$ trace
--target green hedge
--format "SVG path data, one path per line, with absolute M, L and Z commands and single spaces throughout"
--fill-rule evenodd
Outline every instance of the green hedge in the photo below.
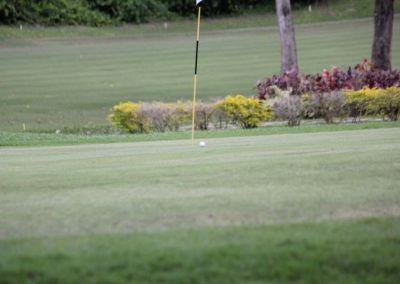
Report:
M 14 24 L 23 23 L 49 25 L 76 25 L 80 24 L 89 25 L 100 25 L 109 24 L 112 22 L 111 18 L 104 14 L 90 9 L 88 5 L 85 1 L 75 0 L 38 0 L 34 1 L 24 0 L 0 0 L 0 23 L 5 24 Z
M 150 19 L 155 18 L 164 19 L 169 17 L 170 13 L 165 5 L 158 0 L 123 0 L 125 1 L 117 0 L 87 0 L 88 4 L 91 9 L 102 13 L 108 16 L 117 22 L 130 23 L 139 23 L 148 21 Z
M 179 16 L 186 17 L 191 15 L 195 15 L 195 0 L 33 0 L 0 0 L 0 24 L 17 24 L 22 23 L 48 25 L 99 25 L 125 23 L 139 23 L 148 21 L 154 19 L 167 19 L 173 16 Z M 211 16 L 239 14 L 242 10 L 257 7 L 261 7 L 268 10 L 274 11 L 275 0 L 203 0 L 204 12 L 204 16 Z M 299 7 L 316 2 L 316 0 L 292 0 L 293 7 Z

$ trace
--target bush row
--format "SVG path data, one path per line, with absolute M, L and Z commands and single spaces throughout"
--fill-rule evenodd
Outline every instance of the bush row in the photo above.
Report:
M 366 115 L 373 116 L 377 116 L 394 121 L 398 120 L 400 112 L 400 87 L 391 87 L 383 89 L 373 88 L 365 88 L 357 91 L 353 90 L 341 91 L 337 91 L 299 95 L 293 95 L 283 91 L 271 99 L 265 101 L 271 105 L 274 114 L 277 119 L 288 121 L 288 126 L 300 125 L 301 119 L 318 118 L 324 119 L 328 123 L 332 123 L 336 119 L 341 119 L 348 116 L 353 118 L 354 122 L 359 121 L 362 116 Z
M 195 0 L 84 0 L 0 0 L 0 24 L 12 24 L 27 23 L 32 24 L 55 25 L 65 24 L 70 25 L 75 25 L 82 24 L 95 26 L 114 23 L 139 23 L 148 21 L 154 18 L 165 19 L 177 16 L 187 16 L 196 14 Z M 207 0 L 203 2 L 205 16 L 210 16 L 236 14 L 245 9 L 261 6 L 265 9 L 274 11 L 274 5 L 275 1 L 253 0 L 225 0 L 217 1 Z M 299 7 L 317 2 L 317 0 L 292 0 L 294 7 Z
M 400 87 L 391 87 L 382 89 L 374 88 L 365 88 L 360 90 L 336 91 L 320 93 L 309 93 L 301 95 L 294 95 L 275 87 L 275 97 L 264 100 L 245 97 L 241 95 L 227 96 L 222 100 L 212 103 L 197 102 L 195 110 L 195 128 L 201 130 L 208 130 L 211 126 L 217 129 L 226 128 L 230 126 L 245 128 L 257 128 L 261 123 L 273 119 L 287 121 L 290 126 L 299 125 L 302 119 L 322 119 L 327 123 L 331 123 L 349 116 L 356 122 L 364 115 L 379 116 L 385 119 L 398 120 L 400 113 Z M 173 131 L 177 131 L 184 125 L 190 125 L 192 117 L 192 103 L 179 101 L 175 103 L 163 103 L 159 102 L 145 103 L 124 102 L 114 106 L 108 118 L 111 123 L 130 133 L 143 133 Z
M 48 25 L 78 25 L 80 24 L 96 26 L 100 25 L 109 24 L 112 22 L 110 17 L 96 10 L 92 10 L 85 1 L 65 0 L 52 1 L 40 0 L 36 1 L 22 0 L 0 0 L 0 24 L 17 24 L 22 23 Z
M 399 117 L 400 113 L 400 87 L 390 87 L 385 89 L 369 88 L 365 88 L 361 90 L 355 91 L 348 91 L 344 93 L 351 117 L 356 121 L 363 115 L 378 115 L 384 118 L 386 117 L 393 121 L 397 121 Z
M 114 106 L 111 113 L 108 117 L 109 121 L 114 125 L 119 127 L 125 131 L 131 133 L 148 133 L 153 132 L 176 131 L 180 129 L 183 125 L 188 125 L 192 118 L 192 104 L 188 102 L 183 102 L 179 101 L 175 103 L 163 103 L 159 102 L 145 103 L 124 102 Z M 232 124 L 243 128 L 253 128 L 258 126 L 261 122 L 269 120 L 272 117 L 271 108 L 262 101 L 255 98 L 248 98 L 240 95 L 228 96 L 225 99 L 212 103 L 197 102 L 195 110 L 195 125 L 196 129 L 203 130 L 209 129 L 211 124 L 215 129 L 225 128 Z
M 366 58 L 360 63 L 353 68 L 349 67 L 346 71 L 333 66 L 331 71 L 323 70 L 322 74 L 311 74 L 305 75 L 294 72 L 286 72 L 282 75 L 275 75 L 270 78 L 259 80 L 256 84 L 257 93 L 259 99 L 265 99 L 274 95 L 275 91 L 275 87 L 288 92 L 293 95 L 299 95 L 307 93 L 324 93 L 336 91 L 340 91 L 344 89 L 359 90 L 365 87 L 374 88 L 400 87 L 400 70 L 394 70 L 386 71 L 375 68 Z

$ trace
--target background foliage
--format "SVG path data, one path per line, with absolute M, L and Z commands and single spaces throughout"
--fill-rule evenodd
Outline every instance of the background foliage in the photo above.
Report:
M 260 100 L 275 94 L 277 87 L 282 90 L 294 95 L 299 95 L 307 93 L 320 93 L 336 91 L 344 89 L 351 89 L 358 90 L 365 87 L 372 88 L 377 88 L 400 87 L 400 71 L 396 69 L 392 70 L 383 70 L 376 68 L 366 58 L 360 63 L 353 68 L 349 67 L 345 70 L 333 66 L 331 71 L 324 69 L 322 74 L 299 74 L 295 72 L 286 72 L 281 75 L 273 75 L 272 77 L 257 81 L 257 92 Z
M 80 24 L 97 26 L 98 25 L 124 23 L 137 23 L 146 22 L 153 19 L 168 19 L 174 17 L 185 17 L 194 15 L 196 8 L 194 4 L 194 0 L 85 0 L 38 0 L 34 1 L 26 0 L 0 0 L 0 24 L 16 24 L 23 23 L 47 25 L 76 25 Z M 205 16 L 213 16 L 239 14 L 246 10 L 261 10 L 273 12 L 275 8 L 274 0 L 263 1 L 261 0 L 252 0 L 248 1 L 238 0 L 223 0 L 219 1 L 209 0 L 203 3 Z M 312 0 L 293 0 L 293 7 L 297 8 L 320 1 Z

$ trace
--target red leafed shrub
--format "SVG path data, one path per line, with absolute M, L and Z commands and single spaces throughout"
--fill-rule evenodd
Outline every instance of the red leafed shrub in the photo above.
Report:
M 400 70 L 394 70 L 386 71 L 375 68 L 368 60 L 364 59 L 361 63 L 357 64 L 354 68 L 349 67 L 346 71 L 333 66 L 330 71 L 324 69 L 322 74 L 311 74 L 305 75 L 294 72 L 287 72 L 280 76 L 274 74 L 272 77 L 257 81 L 256 86 L 258 97 L 260 99 L 266 99 L 270 94 L 276 92 L 270 87 L 275 86 L 282 90 L 288 91 L 293 95 L 299 95 L 307 93 L 324 93 L 346 89 L 349 90 L 358 90 L 365 87 L 372 88 L 377 88 L 400 87 Z

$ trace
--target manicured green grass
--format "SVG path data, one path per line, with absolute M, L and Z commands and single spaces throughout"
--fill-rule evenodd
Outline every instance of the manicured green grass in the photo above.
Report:
M 128 134 L 101 135 L 97 134 L 86 134 L 82 133 L 78 134 L 61 133 L 59 134 L 53 133 L 19 132 L 12 132 L 0 131 L 0 146 L 37 146 L 60 145 L 92 144 L 97 143 L 137 142 L 154 141 L 162 141 L 187 139 L 191 137 L 191 132 L 186 131 L 176 132 L 157 133 L 136 135 Z M 352 123 L 328 124 L 306 124 L 298 127 L 278 126 L 268 126 L 252 129 L 233 129 L 202 131 L 196 131 L 195 136 L 196 139 L 247 136 L 271 135 L 280 134 L 311 133 L 320 132 L 341 131 L 367 129 L 388 128 L 393 128 L 400 127 L 400 122 L 384 121 L 376 121 L 374 122 Z
M 245 227 L 234 227 L 199 230 L 178 230 L 154 233 L 142 233 L 123 235 L 100 235 L 92 236 L 0 241 L 1 256 L 0 261 L 0 282 L 5 283 L 134 283 L 191 283 L 217 284 L 275 283 L 398 283 L 400 276 L 399 266 L 400 220 L 389 218 L 346 221 L 325 222 L 316 224 L 297 224 Z
M 110 37 L 106 36 L 84 37 L 44 38 L 26 37 L 0 40 L 0 129 L 10 131 L 20 130 L 24 122 L 28 130 L 43 129 L 56 129 L 66 127 L 88 127 L 106 124 L 106 116 L 114 104 L 127 100 L 146 101 L 158 100 L 162 101 L 191 100 L 194 63 L 194 41 L 195 21 L 182 24 L 190 28 L 193 32 L 155 33 L 122 37 Z M 276 27 L 250 28 L 202 32 L 201 39 L 199 61 L 199 100 L 209 100 L 233 93 L 254 94 L 255 81 L 280 71 L 280 52 L 278 31 Z M 318 72 L 333 65 L 354 65 L 363 58 L 370 56 L 373 30 L 373 20 L 369 18 L 360 20 L 302 25 L 296 27 L 296 33 L 300 68 L 302 72 Z M 397 16 L 394 24 L 392 58 L 394 68 L 400 67 L 400 39 L 397 35 L 400 20 Z
M 0 147 L 0 282 L 7 283 L 276 283 L 289 282 L 312 283 L 398 283 L 399 276 L 400 193 L 399 189 L 400 151 L 400 128 L 216 138 L 208 138 L 206 148 L 194 147 L 186 140 L 47 147 Z

